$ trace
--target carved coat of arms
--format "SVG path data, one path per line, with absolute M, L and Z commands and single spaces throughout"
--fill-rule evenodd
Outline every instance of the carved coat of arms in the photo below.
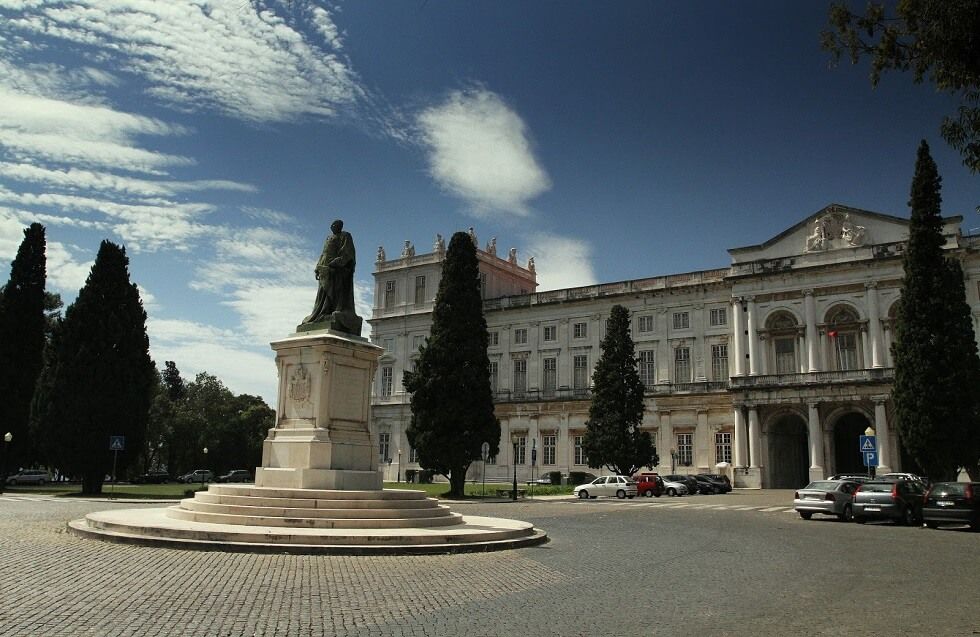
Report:
M 311 391 L 311 379 L 304 365 L 300 365 L 293 371 L 288 384 L 288 392 L 289 398 L 295 402 L 304 403 L 309 400 Z

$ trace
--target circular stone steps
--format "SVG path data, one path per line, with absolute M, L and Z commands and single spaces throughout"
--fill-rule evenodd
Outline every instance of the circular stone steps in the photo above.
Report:
M 437 553 L 499 550 L 547 542 L 547 535 L 526 522 L 496 518 L 459 515 L 420 491 L 395 490 L 355 491 L 267 488 L 248 485 L 211 485 L 208 490 L 169 508 L 131 509 L 93 513 L 69 523 L 69 530 L 77 535 L 111 541 L 210 550 L 270 552 L 350 554 L 382 553 L 391 554 Z

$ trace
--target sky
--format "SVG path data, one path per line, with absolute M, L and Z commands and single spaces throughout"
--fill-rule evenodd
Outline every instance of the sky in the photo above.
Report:
M 872 90 L 866 64 L 833 66 L 819 44 L 829 2 L 412 0 L 329 2 L 317 0 L 0 0 L 0 264 L 12 261 L 27 225 L 36 221 L 47 227 L 48 288 L 70 303 L 81 289 L 103 238 L 124 245 L 148 315 L 151 354 L 159 367 L 172 359 L 188 381 L 201 370 L 216 375 L 234 392 L 256 394 L 275 405 L 276 372 L 270 342 L 288 336 L 312 308 L 317 288 L 312 270 L 333 219 L 342 218 L 360 253 L 355 284 L 359 314 L 369 319 L 377 245 L 396 258 L 405 240 L 428 253 L 435 237 L 473 226 L 481 246 L 494 236 L 500 251 L 517 248 L 520 263 L 534 256 L 540 291 L 727 266 L 729 248 L 759 244 L 832 202 L 904 217 L 917 145 L 926 138 L 943 177 L 944 215 L 963 214 L 965 230 L 979 227 L 980 176 L 970 174 L 939 136 L 939 123 L 958 103 L 904 74 L 886 74 Z

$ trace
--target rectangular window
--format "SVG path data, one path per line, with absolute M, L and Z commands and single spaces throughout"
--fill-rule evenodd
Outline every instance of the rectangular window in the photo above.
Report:
M 557 436 L 553 434 L 547 434 L 543 436 L 543 446 L 542 465 L 556 465 L 556 450 Z
M 526 464 L 527 436 L 522 436 L 518 438 L 516 449 L 517 454 L 515 460 L 515 464 L 521 465 Z
M 389 309 L 394 308 L 396 304 L 396 280 L 390 280 L 385 282 L 384 304 L 384 308 Z
M 641 333 L 653 332 L 654 328 L 654 315 L 648 315 L 646 316 L 640 316 L 638 319 L 638 331 Z
M 498 389 L 498 362 L 492 360 L 489 364 L 489 375 L 490 385 L 492 393 L 497 393 Z
M 513 360 L 513 390 L 514 394 L 519 395 L 525 394 L 527 386 L 527 364 L 526 360 Z
M 774 346 L 776 369 L 776 374 L 789 374 L 799 372 L 796 365 L 795 344 L 795 339 L 791 337 L 782 337 L 774 339 Z
M 382 399 L 390 398 L 392 394 L 393 382 L 393 368 L 390 366 L 385 366 L 381 368 L 381 386 L 380 390 Z
M 394 338 L 383 338 L 382 341 L 382 346 L 385 353 L 390 354 L 394 353 Z
M 677 462 L 682 466 L 691 466 L 693 463 L 693 434 L 689 433 L 679 433 L 677 436 Z
M 557 326 L 544 326 L 543 331 L 543 340 L 547 342 L 556 341 L 557 339 Z
M 426 282 L 426 278 L 423 274 L 415 277 L 415 305 L 418 306 L 425 304 Z
M 838 333 L 831 341 L 836 347 L 836 356 L 839 370 L 853 370 L 858 368 L 857 343 L 857 338 L 855 333 Z
M 416 448 L 410 446 L 409 453 L 409 463 L 418 463 L 418 452 Z
M 488 334 L 488 345 L 492 347 L 499 346 L 499 331 L 489 331 Z
M 690 329 L 690 313 L 685 311 L 686 312 L 675 312 L 672 317 L 673 323 L 673 329 Z
M 651 350 L 644 350 L 639 352 L 638 363 L 638 373 L 640 381 L 648 388 L 656 383 L 655 351 Z
M 716 463 L 725 462 L 731 464 L 732 462 L 732 434 L 729 432 L 717 432 L 715 435 L 716 457 Z
M 727 308 L 715 308 L 710 310 L 709 317 L 709 322 L 711 326 L 723 326 L 727 325 Z
M 588 355 L 575 355 L 573 361 L 573 368 L 574 372 L 573 387 L 580 390 L 588 387 L 589 382 Z
M 587 323 L 583 322 L 574 323 L 573 328 L 573 338 L 580 339 L 587 338 L 588 334 Z
M 518 328 L 514 330 L 514 344 L 518 345 L 527 344 L 527 328 Z
M 425 335 L 414 335 L 413 338 L 413 352 L 418 352 L 425 344 Z
M 479 275 L 480 295 L 483 299 L 487 298 L 487 274 L 482 272 Z
M 576 435 L 573 439 L 574 447 L 574 465 L 583 465 L 587 464 L 587 459 L 585 455 L 583 443 L 584 441 L 584 436 L 580 435 Z
M 379 433 L 379 457 L 382 462 L 390 462 L 391 458 L 390 451 L 390 440 L 391 436 L 390 433 L 384 432 Z
M 546 396 L 553 396 L 557 387 L 557 359 L 553 357 L 543 359 L 542 393 Z
M 715 344 L 711 346 L 711 355 L 712 377 L 713 381 L 725 381 L 729 379 L 728 351 L 727 344 Z
M 690 351 L 689 347 L 677 347 L 674 351 L 674 383 L 686 383 L 691 382 Z

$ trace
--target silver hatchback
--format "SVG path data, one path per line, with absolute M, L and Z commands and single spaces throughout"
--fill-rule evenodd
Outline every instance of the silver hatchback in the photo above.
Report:
M 578 497 L 582 499 L 594 498 L 598 496 L 614 496 L 621 499 L 628 498 L 634 498 L 637 494 L 637 483 L 630 478 L 625 476 L 601 476 L 589 483 L 577 486 L 573 489 L 573 493 Z

